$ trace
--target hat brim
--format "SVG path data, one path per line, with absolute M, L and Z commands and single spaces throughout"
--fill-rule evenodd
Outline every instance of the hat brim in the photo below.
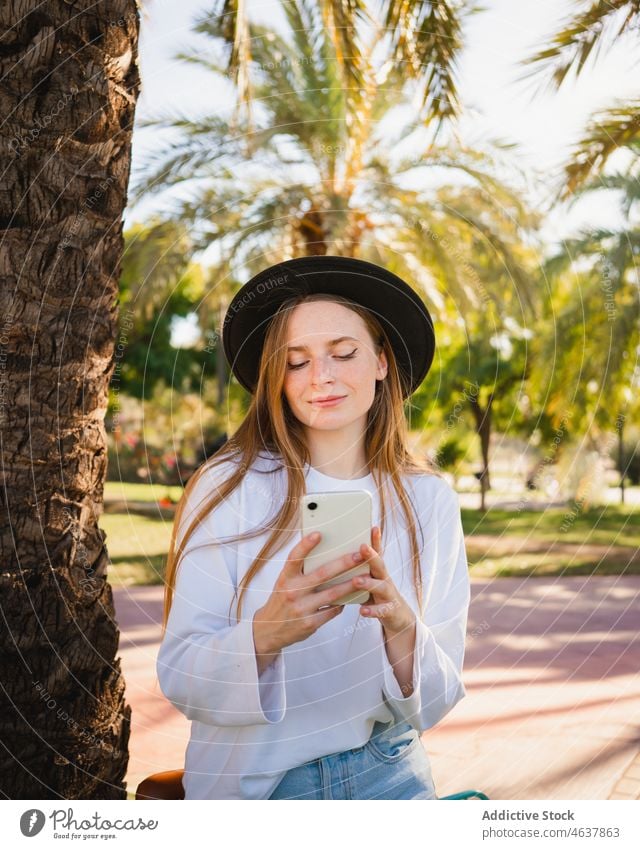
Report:
M 224 319 L 222 338 L 224 352 L 233 373 L 243 387 L 253 394 L 257 385 L 259 362 L 268 326 L 275 313 L 284 301 L 296 295 L 322 293 L 340 295 L 364 307 L 372 313 L 384 327 L 396 358 L 403 385 L 403 394 L 406 398 L 417 389 L 429 371 L 435 352 L 435 337 L 432 319 L 420 296 L 403 280 L 388 270 L 363 260 L 334 256 L 299 257 L 277 264 L 258 273 L 237 292 L 230 304 Z

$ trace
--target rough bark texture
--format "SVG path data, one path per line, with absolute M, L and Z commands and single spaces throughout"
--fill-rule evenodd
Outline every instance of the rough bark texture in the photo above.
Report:
M 9 798 L 124 798 L 130 711 L 124 700 L 124 683 L 116 655 L 119 637 L 106 571 L 109 559 L 99 525 L 107 460 L 104 420 L 117 331 L 119 266 L 123 248 L 122 221 L 130 164 L 131 135 L 138 87 L 137 44 L 139 21 L 135 0 L 5 0 L 0 6 L 0 158 L 4 170 L 0 194 L 0 427 L 2 460 L 0 498 L 1 577 L 0 581 L 0 795 Z

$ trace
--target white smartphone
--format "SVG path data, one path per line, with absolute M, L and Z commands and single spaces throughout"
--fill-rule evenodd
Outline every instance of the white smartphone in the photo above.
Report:
M 303 537 L 317 530 L 321 535 L 321 539 L 310 554 L 304 559 L 303 574 L 309 574 L 322 565 L 346 554 L 358 551 L 362 542 L 371 545 L 372 506 L 372 496 L 368 491 L 362 490 L 308 493 L 301 498 L 301 524 Z M 322 584 L 317 589 L 323 589 L 345 581 L 360 574 L 370 575 L 368 563 L 361 563 Z M 369 590 L 357 590 L 331 603 L 331 606 L 346 604 L 364 604 L 369 598 Z

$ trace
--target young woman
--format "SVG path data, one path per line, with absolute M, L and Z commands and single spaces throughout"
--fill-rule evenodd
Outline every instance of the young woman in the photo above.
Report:
M 164 635 L 157 666 L 162 692 L 193 722 L 183 778 L 187 799 L 436 799 L 428 758 L 419 733 L 434 726 L 466 693 L 461 679 L 469 594 L 469 581 L 457 496 L 445 481 L 408 451 L 404 401 L 419 385 L 432 363 L 435 345 L 432 323 L 424 303 L 408 285 L 386 270 L 359 260 L 322 256 L 292 260 L 262 271 L 240 290 L 229 307 L 223 327 L 224 350 L 236 378 L 253 394 L 249 411 L 234 436 L 190 478 L 175 518 L 167 574 Z M 319 540 L 300 536 L 299 503 L 303 493 L 356 490 L 371 492 L 374 505 L 371 543 L 305 576 L 302 564 Z M 370 574 L 318 590 L 319 586 L 359 563 L 367 563 Z M 370 592 L 366 604 L 330 605 L 357 589 Z

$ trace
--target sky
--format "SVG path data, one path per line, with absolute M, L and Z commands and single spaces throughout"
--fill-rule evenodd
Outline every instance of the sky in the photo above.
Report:
M 459 64 L 458 83 L 463 112 L 457 129 L 462 141 L 471 146 L 495 139 L 518 143 L 517 165 L 531 181 L 533 194 L 544 204 L 551 175 L 556 174 L 581 136 L 591 113 L 637 95 L 639 48 L 631 39 L 619 39 L 595 64 L 590 61 L 580 81 L 568 80 L 559 92 L 541 91 L 541 84 L 517 79 L 524 72 L 518 61 L 549 43 L 549 37 L 577 4 L 563 0 L 485 0 L 483 11 L 472 16 L 465 26 L 465 47 Z M 144 0 L 140 45 L 141 93 L 137 109 L 136 121 L 178 111 L 189 116 L 230 110 L 230 89 L 219 83 L 213 86 L 206 73 L 174 57 L 180 51 L 196 45 L 204 51 L 209 48 L 208 40 L 189 32 L 195 15 L 212 9 L 212 0 Z M 581 201 L 572 209 L 555 207 L 546 213 L 543 235 L 551 240 L 569 237 L 585 224 L 606 225 L 616 218 L 615 198 Z M 158 146 L 158 132 L 137 129 L 134 133 L 133 174 L 146 155 Z M 272 0 L 247 0 L 251 17 L 262 22 L 277 22 L 281 17 L 280 4 Z M 126 213 L 125 224 L 148 216 L 158 202 L 149 201 Z

